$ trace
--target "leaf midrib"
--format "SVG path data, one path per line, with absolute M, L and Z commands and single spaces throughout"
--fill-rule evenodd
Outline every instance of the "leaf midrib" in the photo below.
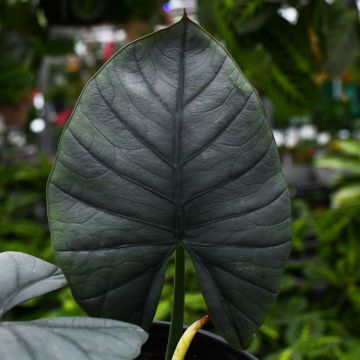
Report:
M 184 215 L 182 201 L 182 179 L 183 177 L 181 165 L 181 150 L 182 136 L 183 114 L 184 106 L 185 70 L 185 50 L 187 27 L 187 19 L 184 17 L 180 47 L 179 62 L 179 69 L 178 84 L 176 98 L 174 129 L 175 140 L 174 143 L 173 159 L 174 167 L 173 171 L 174 187 L 174 198 L 176 206 L 175 219 L 175 230 L 178 242 L 182 242 L 184 233 Z

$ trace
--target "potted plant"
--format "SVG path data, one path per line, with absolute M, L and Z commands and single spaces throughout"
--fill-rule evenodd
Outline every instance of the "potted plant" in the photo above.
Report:
M 175 251 L 176 263 L 173 312 L 165 359 L 171 359 L 183 331 L 183 314 L 185 281 L 183 253 L 188 252 L 194 264 L 212 323 L 233 348 L 245 348 L 265 316 L 277 293 L 282 271 L 290 249 L 290 206 L 288 190 L 282 174 L 276 146 L 262 106 L 256 92 L 244 77 L 230 55 L 220 44 L 185 15 L 180 22 L 131 43 L 114 55 L 87 84 L 63 133 L 58 153 L 47 187 L 49 222 L 58 262 L 77 301 L 89 315 L 128 322 L 132 332 L 136 325 L 149 330 L 159 299 L 169 256 Z M 238 351 L 228 359 L 249 359 L 249 355 Z M 134 337 L 139 345 L 145 338 Z

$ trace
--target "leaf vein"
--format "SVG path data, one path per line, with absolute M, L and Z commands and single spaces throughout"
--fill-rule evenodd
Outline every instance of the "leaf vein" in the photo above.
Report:
M 187 106 L 197 97 L 212 83 L 221 71 L 228 57 L 225 55 L 221 62 L 220 66 L 219 66 L 213 74 L 209 81 L 207 82 L 190 97 L 187 101 L 185 105 L 185 107 Z
M 29 343 L 19 334 L 17 330 L 12 327 L 3 327 L 11 333 L 22 346 L 25 350 L 29 356 L 32 360 L 37 360 L 37 357 L 35 352 Z
M 174 115 L 173 111 L 171 110 L 167 104 L 163 101 L 161 97 L 155 90 L 145 75 L 142 69 L 141 68 L 138 57 L 137 56 L 136 47 L 135 45 L 137 44 L 134 44 L 133 48 L 134 60 L 135 58 L 135 63 L 141 76 L 144 80 L 144 81 L 147 86 L 149 90 L 162 105 L 170 114 Z
M 251 250 L 258 249 L 266 249 L 271 248 L 282 247 L 290 243 L 290 239 L 285 241 L 277 244 L 273 244 L 269 245 L 269 244 L 261 246 L 257 245 L 256 246 L 250 245 L 246 245 L 226 244 L 213 243 L 209 244 L 197 243 L 188 242 L 187 244 L 190 248 L 191 246 L 198 247 L 215 247 L 217 248 L 222 247 L 226 248 L 245 249 L 253 249 Z
M 102 251 L 115 251 L 119 249 L 129 248 L 136 247 L 142 247 L 161 246 L 165 246 L 174 245 L 174 242 L 161 242 L 157 243 L 153 243 L 149 244 L 150 243 L 145 243 L 139 244 L 141 243 L 131 244 L 124 244 L 112 247 L 95 248 L 89 249 L 68 249 L 64 250 L 58 249 L 55 251 L 63 253 L 72 252 L 80 253 L 85 252 L 83 253 Z
M 149 221 L 140 219 L 125 215 L 105 209 L 89 201 L 79 197 L 64 190 L 58 185 L 53 182 L 49 183 L 54 186 L 56 188 L 63 193 L 76 200 L 85 204 L 86 204 L 95 209 L 102 212 L 107 213 L 110 215 L 122 218 L 127 220 L 141 223 L 150 226 L 167 231 L 173 233 L 175 232 L 170 228 L 161 224 L 159 224 Z
M 80 301 L 88 301 L 97 299 L 102 297 L 106 298 L 109 294 L 119 289 L 125 285 L 135 280 L 143 277 L 146 275 L 152 274 L 155 270 L 156 271 L 162 267 L 164 263 L 164 261 L 168 261 L 166 256 L 161 263 L 156 265 L 157 266 L 152 267 L 145 272 L 138 274 L 133 275 L 132 277 L 124 282 L 115 285 L 115 286 L 111 288 L 106 290 L 105 293 L 84 298 L 76 298 Z
M 214 191 L 217 189 L 229 184 L 239 179 L 243 176 L 247 174 L 265 158 L 271 148 L 272 142 L 269 142 L 269 145 L 266 150 L 255 163 L 251 164 L 249 168 L 242 172 L 239 172 L 238 174 L 215 185 L 206 190 L 198 192 L 192 196 L 183 203 L 184 206 L 197 198 Z
M 239 110 L 237 111 L 236 112 L 234 116 L 230 118 L 216 134 L 210 138 L 209 139 L 206 143 L 193 153 L 189 155 L 187 159 L 185 159 L 181 166 L 183 166 L 203 152 L 217 140 L 228 128 L 238 117 L 242 112 L 246 106 L 252 94 L 252 92 L 246 99 Z
M 286 187 L 282 192 L 273 199 L 266 203 L 256 208 L 245 211 L 238 214 L 234 214 L 228 215 L 206 222 L 194 225 L 190 227 L 187 231 L 188 232 L 189 232 L 195 229 L 201 228 L 205 226 L 214 224 L 231 219 L 241 217 L 260 210 L 265 208 L 277 201 L 287 191 Z
M 158 158 L 171 167 L 173 167 L 173 166 L 160 151 L 153 146 L 149 141 L 144 138 L 139 134 L 113 109 L 111 105 L 105 97 L 100 88 L 95 78 L 94 80 L 93 80 L 96 86 L 98 92 L 102 99 L 104 103 L 113 114 L 135 138 L 139 141 L 147 148 L 158 157 Z
M 135 179 L 124 174 L 118 170 L 114 167 L 108 164 L 102 159 L 97 155 L 89 149 L 82 143 L 77 135 L 72 131 L 70 127 L 68 128 L 69 132 L 81 147 L 86 150 L 89 154 L 106 168 L 115 174 L 124 179 L 160 197 L 172 203 L 174 203 L 173 199 L 172 199 L 168 197 L 164 194 L 151 187 L 150 187 Z
M 240 309 L 236 306 L 224 296 L 217 283 L 214 279 L 210 271 L 209 270 L 201 260 L 199 256 L 193 253 L 193 261 L 198 263 L 198 265 L 202 267 L 208 275 L 211 280 L 212 280 L 213 284 L 213 286 L 217 291 L 219 295 L 219 298 L 224 300 L 224 302 L 223 303 L 227 306 L 223 309 L 226 311 L 229 321 L 233 322 L 233 325 L 235 329 L 238 327 L 235 325 L 234 318 L 229 310 L 229 305 L 231 305 L 248 321 L 257 327 L 261 324 L 256 323 L 255 320 L 251 319 L 244 311 Z

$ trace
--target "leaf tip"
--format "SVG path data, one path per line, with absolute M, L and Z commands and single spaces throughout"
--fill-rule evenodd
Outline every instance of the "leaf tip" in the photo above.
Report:
M 183 15 L 181 21 L 185 21 L 185 20 L 189 19 L 186 11 L 186 8 L 184 8 L 183 11 Z

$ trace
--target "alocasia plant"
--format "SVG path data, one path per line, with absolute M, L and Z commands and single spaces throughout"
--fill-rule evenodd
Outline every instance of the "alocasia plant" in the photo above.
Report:
M 61 360 L 65 359 L 72 360 L 100 360 L 104 359 L 123 360 L 132 360 L 139 354 L 141 346 L 147 339 L 147 334 L 137 326 L 113 320 L 82 317 L 65 317 L 21 322 L 0 322 L 0 359 L 5 360 L 26 360 L 30 359 L 39 360 Z M 33 256 L 17 252 L 2 252 L 0 256 L 0 321 L 3 315 L 13 307 L 36 296 L 47 293 L 67 285 L 67 281 L 59 268 Z
M 165 268 L 170 255 L 176 250 L 177 269 L 172 333 L 181 332 L 184 285 L 184 249 L 189 253 L 195 266 L 211 319 L 230 344 L 236 347 L 247 346 L 254 332 L 262 322 L 276 295 L 283 267 L 290 249 L 290 212 L 289 193 L 282 174 L 275 142 L 263 108 L 257 94 L 224 48 L 200 27 L 185 16 L 180 22 L 127 45 L 105 64 L 85 88 L 63 134 L 57 157 L 48 185 L 48 212 L 53 242 L 59 264 L 68 280 L 75 298 L 90 315 L 122 320 L 137 324 L 147 329 L 152 321 L 163 286 Z

